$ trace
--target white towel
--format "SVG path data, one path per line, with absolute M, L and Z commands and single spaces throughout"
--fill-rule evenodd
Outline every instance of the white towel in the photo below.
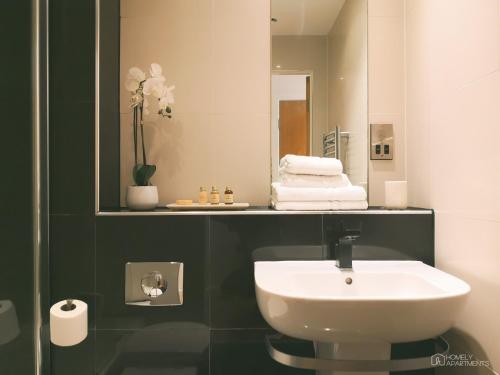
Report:
M 272 183 L 272 199 L 276 202 L 286 202 L 293 201 L 298 202 L 323 201 L 365 201 L 367 197 L 366 192 L 361 186 L 353 186 L 337 188 L 308 188 L 288 187 L 284 186 L 280 183 Z
M 312 202 L 314 201 L 294 202 L 278 202 L 272 201 L 272 205 L 275 210 L 282 211 L 327 211 L 350 210 L 365 210 L 368 208 L 368 204 L 366 200 L 362 201 L 320 201 Z
M 321 175 L 332 176 L 341 174 L 343 170 L 342 164 L 338 159 L 330 158 L 325 158 L 309 156 L 287 155 L 280 160 L 280 166 L 283 171 L 287 173 L 296 174 Z
M 282 186 L 293 187 L 336 187 L 334 188 L 352 186 L 347 175 L 343 174 L 332 176 L 307 175 L 301 174 L 293 174 L 287 173 L 280 169 L 280 178 Z

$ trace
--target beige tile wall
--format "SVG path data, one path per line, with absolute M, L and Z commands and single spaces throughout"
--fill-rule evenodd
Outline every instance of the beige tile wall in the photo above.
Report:
M 221 190 L 227 185 L 232 186 L 237 201 L 249 202 L 254 205 L 268 205 L 270 182 L 270 31 L 269 25 L 270 11 L 269 0 L 148 0 L 147 6 L 143 0 L 122 0 L 121 41 L 121 82 L 124 82 L 129 67 L 136 66 L 146 70 L 151 62 L 162 64 L 168 84 L 175 84 L 174 120 L 151 118 L 146 122 L 146 138 L 150 161 L 157 165 L 158 170 L 152 182 L 159 187 L 161 203 L 168 203 L 180 198 L 197 199 L 199 186 L 217 185 Z M 129 94 L 121 89 L 121 180 L 123 205 L 125 187 L 133 182 L 131 176 L 133 157 L 131 115 L 128 106 Z
M 404 54 L 404 6 L 405 0 L 368 0 L 368 50 L 369 72 L 369 123 L 392 123 L 394 128 L 395 144 L 393 160 L 369 160 L 369 204 L 376 206 L 383 206 L 385 196 L 384 189 L 386 180 L 406 180 L 405 166 L 406 162 L 405 147 L 406 140 L 404 110 L 405 99 Z
M 456 324 L 465 334 L 453 335 L 453 343 L 474 351 L 480 359 L 490 359 L 498 372 L 500 365 L 500 229 L 500 146 L 500 0 L 407 0 L 406 18 L 407 102 L 407 143 L 409 194 L 410 203 L 418 206 L 431 207 L 436 210 L 436 266 L 462 278 L 472 285 L 472 293 L 464 313 Z M 462 369 L 459 373 L 452 369 L 447 373 L 474 374 L 481 373 L 475 369 Z
M 350 132 L 349 142 L 347 146 L 347 155 L 345 168 L 353 185 L 366 186 L 367 178 L 367 156 L 368 81 L 367 74 L 368 70 L 367 49 L 367 0 L 350 0 L 345 2 L 328 36 L 328 127 L 331 131 L 338 125 L 342 131 Z

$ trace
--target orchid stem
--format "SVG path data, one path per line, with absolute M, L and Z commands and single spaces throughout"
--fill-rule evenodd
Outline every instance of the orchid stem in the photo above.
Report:
M 133 120 L 133 129 L 134 147 L 134 155 L 135 165 L 137 165 L 137 107 L 134 107 Z
M 142 103 L 139 109 L 140 119 L 141 137 L 142 145 L 143 161 L 143 165 L 147 165 L 146 153 L 145 148 L 144 134 L 143 121 L 143 110 Z

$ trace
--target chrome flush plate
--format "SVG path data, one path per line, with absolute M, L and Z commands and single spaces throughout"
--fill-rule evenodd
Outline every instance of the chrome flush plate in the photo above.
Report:
M 175 262 L 128 262 L 125 267 L 125 303 L 129 305 L 148 306 L 175 306 L 183 304 L 183 263 Z

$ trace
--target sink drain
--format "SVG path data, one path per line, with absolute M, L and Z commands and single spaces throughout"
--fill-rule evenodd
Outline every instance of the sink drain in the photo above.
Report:
M 353 281 L 352 278 L 348 277 L 345 279 L 345 281 L 347 285 L 351 285 Z

